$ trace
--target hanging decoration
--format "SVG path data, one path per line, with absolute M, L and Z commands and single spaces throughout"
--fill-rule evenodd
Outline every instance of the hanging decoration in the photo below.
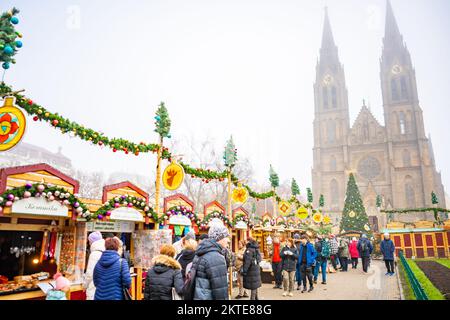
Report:
M 20 200 L 34 197 L 38 198 L 41 197 L 45 198 L 49 201 L 57 201 L 62 205 L 64 205 L 72 209 L 72 214 L 78 216 L 82 217 L 89 221 L 91 218 L 91 214 L 86 205 L 82 203 L 79 199 L 65 189 L 60 187 L 42 183 L 37 183 L 33 184 L 27 183 L 26 185 L 8 190 L 1 194 L 0 195 L 0 215 L 2 214 L 5 207 L 12 207 L 14 203 Z
M 184 170 L 182 166 L 175 162 L 172 162 L 172 163 L 168 165 L 163 173 L 162 178 L 164 186 L 167 190 L 172 190 L 170 191 L 176 190 L 181 186 L 184 180 Z
M 22 38 L 22 34 L 15 30 L 15 25 L 19 24 L 19 19 L 15 16 L 20 12 L 17 8 L 13 8 L 7 12 L 4 12 L 0 17 L 0 62 L 4 70 L 9 69 L 11 65 L 16 63 L 15 59 L 13 59 L 14 55 L 17 53 L 17 49 L 21 48 L 23 45 L 22 41 L 17 38 Z
M 203 220 L 200 224 L 200 228 L 203 229 L 203 230 L 208 228 L 209 227 L 208 224 L 215 218 L 222 220 L 225 226 L 232 228 L 233 226 L 233 224 L 228 217 L 221 212 L 217 211 L 212 211 L 212 212 L 205 216 Z
M 303 207 L 301 207 L 297 210 L 296 215 L 299 219 L 304 220 L 307 218 L 308 218 L 309 214 L 308 209 L 302 206 Z
M 291 210 L 291 205 L 288 201 L 284 201 L 284 200 L 278 203 L 278 208 L 280 212 L 283 216 L 285 216 L 289 214 Z
M 26 126 L 26 120 L 24 115 L 21 110 L 14 105 L 14 97 L 5 97 L 3 106 L 0 109 L 0 151 L 4 151 L 8 150 L 12 148 L 20 142 L 24 134 Z
M 331 220 L 329 216 L 324 216 L 323 221 L 324 224 L 330 224 L 331 222 Z
M 248 197 L 248 193 L 247 189 L 241 186 L 242 185 L 237 185 L 239 186 L 233 190 L 232 193 L 232 200 L 235 204 L 236 203 L 243 205 L 247 201 Z
M 353 210 L 349 212 L 349 217 L 353 218 L 356 217 L 356 214 Z
M 322 214 L 319 212 L 315 213 L 313 216 L 313 220 L 315 223 L 319 223 L 322 222 L 323 218 Z
M 198 226 L 200 226 L 201 222 L 196 213 L 194 212 L 190 209 L 184 206 L 174 206 L 170 208 L 169 208 L 167 212 L 164 213 L 161 217 L 159 221 L 161 223 L 163 223 L 170 219 L 171 216 L 175 216 L 179 215 L 184 216 L 190 219 L 192 223 L 193 223 Z
M 120 195 L 122 196 L 117 196 L 104 203 L 96 212 L 92 214 L 91 218 L 99 220 L 108 220 L 112 213 L 112 210 L 122 207 L 134 208 L 138 210 L 142 210 L 147 217 L 152 218 L 156 222 L 158 221 L 158 217 L 153 209 L 148 203 L 145 198 L 139 198 L 134 196 L 126 195 Z

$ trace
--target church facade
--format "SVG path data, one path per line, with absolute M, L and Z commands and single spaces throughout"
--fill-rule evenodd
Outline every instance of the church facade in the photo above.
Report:
M 354 123 L 350 126 L 347 90 L 343 66 L 340 62 L 327 11 L 326 12 L 319 60 L 316 67 L 316 79 L 314 85 L 315 108 L 312 182 L 316 203 L 321 193 L 325 196 L 324 212 L 329 213 L 335 223 L 339 222 L 344 204 L 349 173 L 354 173 L 370 222 L 375 230 L 383 228 L 387 221 L 385 214 L 379 213 L 376 207 L 376 195 L 382 196 L 384 208 L 409 208 L 432 207 L 431 194 L 434 190 L 440 201 L 439 206 L 445 208 L 445 195 L 440 173 L 436 169 L 431 139 L 427 138 L 424 127 L 422 110 L 419 103 L 415 72 L 410 55 L 398 27 L 390 2 L 388 0 L 382 54 L 380 62 L 380 75 L 384 115 L 384 125 L 380 124 L 372 114 L 367 106 L 363 105 Z M 432 214 L 419 213 L 417 219 L 432 219 Z

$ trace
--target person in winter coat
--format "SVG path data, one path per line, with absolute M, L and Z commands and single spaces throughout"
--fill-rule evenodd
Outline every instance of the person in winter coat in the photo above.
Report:
M 367 273 L 370 260 L 370 256 L 373 250 L 373 246 L 369 239 L 368 239 L 366 234 L 362 234 L 362 235 L 358 242 L 357 247 L 360 256 L 362 261 L 363 269 L 364 272 Z
M 347 239 L 345 238 L 341 238 L 339 241 L 339 245 L 338 254 L 339 260 L 341 264 L 341 271 L 346 272 L 348 271 L 348 260 L 350 257 L 349 248 L 349 244 Z
M 160 255 L 155 256 L 152 260 L 153 267 L 148 271 L 145 283 L 144 300 L 173 300 L 172 289 L 173 287 L 178 295 L 182 295 L 184 282 L 181 272 L 181 266 L 179 262 L 173 258 L 175 256 L 176 250 L 173 245 L 163 245 L 160 250 Z
M 227 266 L 225 258 L 223 255 L 223 250 L 229 246 L 230 236 L 228 229 L 224 225 L 214 224 L 210 226 L 208 234 L 208 239 L 203 240 L 197 249 L 193 264 L 196 269 L 194 300 L 229 300 L 228 287 Z
M 319 269 L 321 269 L 322 277 L 322 284 L 326 284 L 327 265 L 328 259 L 330 256 L 330 246 L 328 240 L 320 235 L 318 235 L 317 240 L 315 244 L 315 248 L 317 255 L 316 260 L 316 264 L 314 270 L 314 283 L 317 283 L 318 276 L 319 272 Z
M 299 290 L 301 289 L 302 281 L 303 278 L 301 272 L 299 264 L 297 264 L 296 268 L 296 272 L 295 276 L 297 283 L 297 290 Z M 297 252 L 299 252 L 301 244 L 300 234 L 296 233 L 293 237 L 295 246 L 296 246 Z
M 195 232 L 192 230 L 179 240 L 173 243 L 174 248 L 175 246 L 176 251 L 176 255 L 179 255 L 183 249 L 186 241 L 190 240 L 191 239 L 195 240 L 196 236 L 195 237 Z
M 308 292 L 310 292 L 314 289 L 313 282 L 313 278 L 312 269 L 316 262 L 316 252 L 313 245 L 309 241 L 309 237 L 305 234 L 301 236 L 301 242 L 297 266 L 299 267 L 303 278 L 302 280 L 303 284 L 303 288 L 302 293 L 307 292 L 307 278 L 310 286 Z
M 283 297 L 288 295 L 292 297 L 293 295 L 294 282 L 294 278 L 296 270 L 298 255 L 298 251 L 296 247 L 292 238 L 287 240 L 287 244 L 283 248 L 280 254 L 282 261 L 283 285 L 284 292 L 283 293 Z
M 352 269 L 357 269 L 359 254 L 357 246 L 358 242 L 355 236 L 354 238 L 353 236 L 352 240 L 349 245 L 349 251 L 352 262 Z
M 258 244 L 253 238 L 249 238 L 246 246 L 246 250 L 244 254 L 243 265 L 243 285 L 245 289 L 251 290 L 250 300 L 258 300 L 258 290 L 261 286 L 261 279 L 260 268 L 259 264 L 262 260 Z
M 183 250 L 181 252 L 176 258 L 176 260 L 180 263 L 181 267 L 181 272 L 183 280 L 184 282 L 186 278 L 186 271 L 189 264 L 191 264 L 195 256 L 195 251 L 197 248 L 197 243 L 194 239 L 190 239 L 185 241 Z
M 118 240 L 114 238 L 107 238 L 105 241 L 105 251 L 103 252 L 101 257 L 94 269 L 93 278 L 94 284 L 96 288 L 94 300 L 124 300 L 123 292 L 123 288 L 129 289 L 131 285 L 131 280 L 128 263 L 125 259 L 121 259 L 117 251 L 120 245 Z
M 94 269 L 102 254 L 105 249 L 105 241 L 102 237 L 102 233 L 95 231 L 88 236 L 88 240 L 90 244 L 90 252 L 89 256 L 86 270 L 85 275 L 85 280 L 83 286 L 84 290 L 86 290 L 86 300 L 94 300 L 95 292 L 95 287 L 93 281 L 93 275 Z
M 55 281 L 55 288 L 48 291 L 46 296 L 46 300 L 67 300 L 67 292 L 69 292 L 70 288 L 70 281 L 66 278 L 60 273 L 56 273 L 53 278 Z
M 393 276 L 395 274 L 394 269 L 394 260 L 395 246 L 393 242 L 390 238 L 390 237 L 389 233 L 384 233 L 384 239 L 385 240 L 381 241 L 380 248 L 381 252 L 382 252 L 385 263 L 387 270 L 386 276 L 387 275 Z
M 339 244 L 337 240 L 333 234 L 331 234 L 329 239 L 330 249 L 330 259 L 332 266 L 335 270 L 337 270 L 338 252 L 339 248 Z
M 248 297 L 248 295 L 244 288 L 243 283 L 244 279 L 243 281 L 242 269 L 244 262 L 244 254 L 246 251 L 246 245 L 244 240 L 240 240 L 239 242 L 239 246 L 238 251 L 236 257 L 236 261 L 235 265 L 238 275 L 237 281 L 238 285 L 239 291 L 238 295 L 234 298 L 238 299 L 246 297 Z
M 278 237 L 274 237 L 273 242 L 273 250 L 271 255 L 272 257 L 272 269 L 274 276 L 275 280 L 275 284 L 274 289 L 282 289 L 283 276 L 282 275 L 282 262 L 280 254 L 280 241 Z

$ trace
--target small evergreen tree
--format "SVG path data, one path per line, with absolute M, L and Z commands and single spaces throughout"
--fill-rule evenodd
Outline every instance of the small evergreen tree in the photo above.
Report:
M 158 133 L 161 137 L 161 138 L 168 137 L 166 138 L 171 138 L 170 134 L 171 122 L 167 109 L 165 106 L 164 102 L 161 102 L 155 116 L 156 123 L 155 124 L 156 128 L 154 131 Z
M 313 195 L 311 189 L 312 188 L 307 188 L 307 201 L 310 203 L 314 202 L 313 201 Z
M 340 231 L 359 231 L 366 234 L 371 235 L 372 231 L 370 227 L 368 217 L 366 213 L 360 193 L 353 174 L 350 174 L 349 179 L 347 186 L 346 197 L 340 225 Z
M 269 179 L 272 187 L 275 188 L 279 186 L 279 178 L 275 171 L 274 170 L 271 164 L 270 166 L 269 175 Z
M 225 148 L 225 149 L 223 157 L 225 164 L 226 167 L 230 169 L 234 167 L 237 161 L 237 150 L 235 147 L 232 136 L 230 137 Z
M 295 179 L 293 177 L 291 184 L 291 192 L 293 196 L 299 195 L 300 193 L 300 189 Z
M 432 204 L 438 204 L 439 202 L 438 198 L 434 191 L 432 191 L 431 196 Z
M 319 200 L 319 207 L 322 207 L 323 208 L 325 204 L 325 202 L 323 194 L 321 194 Z

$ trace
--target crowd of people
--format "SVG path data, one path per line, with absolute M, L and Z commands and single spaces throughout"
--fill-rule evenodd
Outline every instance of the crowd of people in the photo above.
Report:
M 262 285 L 260 265 L 262 258 L 258 242 L 251 238 L 239 242 L 238 251 L 234 254 L 229 250 L 230 236 L 228 229 L 224 225 L 216 224 L 209 227 L 209 232 L 196 239 L 195 233 L 189 233 L 180 240 L 171 245 L 167 244 L 160 247 L 160 254 L 153 258 L 151 268 L 147 271 L 144 287 L 144 300 L 229 300 L 229 268 L 233 266 L 237 273 L 238 294 L 235 299 L 247 298 L 259 300 L 258 290 Z M 318 235 L 312 240 L 305 234 L 296 234 L 291 238 L 282 238 L 274 236 L 271 255 L 272 259 L 272 271 L 275 282 L 274 289 L 283 289 L 282 296 L 292 297 L 295 287 L 303 293 L 313 291 L 321 272 L 321 285 L 327 285 L 327 274 L 338 271 L 347 272 L 350 261 L 353 269 L 357 269 L 360 258 L 363 272 L 368 272 L 373 245 L 364 233 L 358 240 L 354 237 L 350 240 L 344 237 L 337 237 L 333 235 Z M 131 286 L 131 279 L 128 261 L 123 257 L 124 245 L 119 238 L 112 236 L 104 239 L 100 232 L 92 232 L 89 236 L 90 252 L 86 270 L 84 286 L 87 300 L 125 300 L 130 299 L 128 290 Z M 387 268 L 387 275 L 394 276 L 394 258 L 395 246 L 387 233 L 379 246 Z M 55 274 L 56 287 L 47 294 L 47 300 L 65 300 L 70 282 L 60 274 Z

